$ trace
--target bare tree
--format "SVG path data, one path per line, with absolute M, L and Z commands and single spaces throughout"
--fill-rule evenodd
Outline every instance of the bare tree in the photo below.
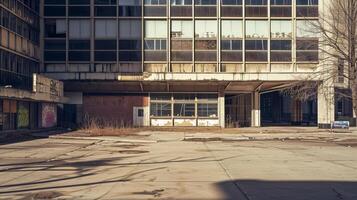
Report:
M 357 115 L 357 54 L 357 0 L 324 0 L 325 6 L 324 11 L 320 13 L 318 23 L 311 23 L 310 30 L 308 30 L 314 32 L 316 31 L 320 34 L 319 47 L 321 53 L 319 65 L 316 70 L 305 80 L 292 84 L 293 85 L 282 92 L 295 98 L 303 100 L 316 96 L 317 88 L 321 82 L 335 82 L 340 79 L 346 80 L 346 88 L 350 90 L 348 93 L 342 92 L 336 95 L 349 98 L 352 102 L 353 106 L 353 110 Z

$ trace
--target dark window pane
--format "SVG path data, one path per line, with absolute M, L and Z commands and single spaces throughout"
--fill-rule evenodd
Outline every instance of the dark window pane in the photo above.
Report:
M 119 43 L 119 49 L 122 50 L 140 50 L 141 48 L 141 40 L 120 40 Z
M 95 49 L 98 50 L 116 50 L 117 46 L 117 41 L 115 40 L 95 40 Z
M 65 6 L 45 6 L 44 9 L 44 15 L 47 16 L 66 16 L 66 11 Z
M 119 16 L 142 16 L 141 6 L 119 6 Z
M 117 16 L 117 10 L 116 12 L 117 7 L 113 6 L 96 6 L 95 9 L 95 16 Z
M 68 15 L 71 16 L 90 16 L 90 7 L 88 6 L 72 6 L 68 7 L 69 12 Z
M 140 61 L 142 60 L 142 56 L 141 51 L 119 51 L 119 61 Z
M 69 51 L 69 61 L 90 61 L 90 52 L 88 51 Z
M 89 51 L 90 47 L 90 40 L 69 40 L 69 49 L 74 49 L 72 50 L 77 49 L 75 50 L 88 49 Z
M 297 40 L 296 44 L 297 46 L 297 50 L 318 50 L 319 46 L 319 41 L 317 40 Z
M 45 40 L 44 47 L 45 49 L 54 50 L 65 50 L 66 48 L 66 41 L 64 40 Z
M 267 50 L 267 40 L 246 40 L 246 45 L 245 43 L 246 49 L 247 50 Z
M 293 43 L 289 40 L 272 40 L 271 43 L 271 50 L 291 50 L 291 43 Z
M 66 52 L 64 51 L 45 51 L 44 54 L 44 60 L 47 61 L 65 61 L 66 59 Z
M 96 51 L 95 54 L 95 61 L 116 61 L 117 57 L 116 59 L 116 51 Z
M 90 4 L 90 0 L 68 0 L 69 5 L 83 5 Z

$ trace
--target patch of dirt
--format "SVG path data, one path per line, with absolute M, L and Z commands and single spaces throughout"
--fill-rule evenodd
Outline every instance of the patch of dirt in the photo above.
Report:
M 136 154 L 149 153 L 149 151 L 143 150 L 120 150 L 117 152 L 124 154 Z
M 42 200 L 53 199 L 58 197 L 63 196 L 63 193 L 62 193 L 55 191 L 41 191 L 43 192 L 34 193 L 26 195 L 25 197 L 20 200 Z

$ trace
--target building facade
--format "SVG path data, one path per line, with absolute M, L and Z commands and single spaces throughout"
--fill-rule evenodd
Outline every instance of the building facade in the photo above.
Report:
M 316 0 L 42 0 L 38 15 L 43 16 L 40 25 L 40 54 L 40 72 L 49 77 L 63 81 L 68 103 L 76 116 L 72 119 L 79 124 L 94 120 L 99 122 L 124 126 L 206 126 L 239 127 L 270 125 L 318 125 L 326 128 L 335 119 L 334 88 L 322 83 L 315 101 L 301 102 L 280 94 L 278 91 L 297 81 L 303 81 L 320 67 L 319 61 L 323 55 L 319 52 L 319 34 L 313 31 L 313 24 L 318 21 L 319 13 L 323 12 L 324 2 Z
M 56 125 L 56 117 L 57 103 L 60 102 L 61 90 L 61 83 L 41 76 L 37 75 L 40 71 L 40 57 L 41 53 L 40 46 L 40 0 L 0 0 L 0 33 L 1 37 L 0 46 L 0 131 L 13 131 L 21 129 L 27 129 L 48 128 Z M 51 81 L 55 86 L 50 87 L 60 93 L 50 95 L 49 86 Z

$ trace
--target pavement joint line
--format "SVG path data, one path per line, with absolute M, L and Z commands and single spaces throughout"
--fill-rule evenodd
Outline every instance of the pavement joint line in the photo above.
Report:
M 228 171 L 223 165 L 221 162 L 214 154 L 209 148 L 206 143 L 207 142 L 203 142 L 203 144 L 207 150 L 219 165 L 223 170 L 229 179 L 238 190 L 246 199 L 247 200 L 251 200 L 247 193 L 240 187 L 238 183 L 236 183 L 231 175 Z

